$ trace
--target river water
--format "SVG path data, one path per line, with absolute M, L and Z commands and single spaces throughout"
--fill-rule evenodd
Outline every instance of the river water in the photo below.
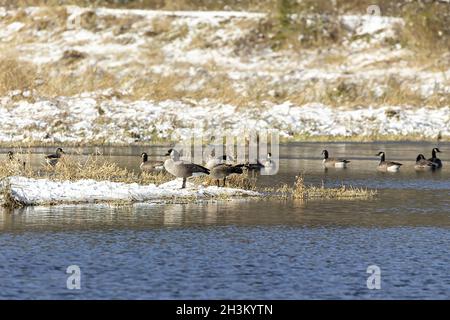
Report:
M 280 172 L 275 176 L 264 176 L 258 181 L 262 185 L 292 183 L 299 172 L 303 173 L 307 184 L 331 186 L 345 184 L 378 189 L 378 197 L 368 200 L 316 200 L 304 201 L 258 200 L 210 201 L 191 204 L 138 204 L 132 207 L 112 207 L 105 205 L 92 205 L 24 208 L 12 212 L 0 209 L 0 298 L 21 299 L 245 299 L 420 299 L 450 299 L 450 143 L 439 144 L 445 168 L 436 172 L 416 173 L 412 167 L 417 153 L 424 153 L 428 158 L 434 145 L 423 143 L 294 143 L 280 146 Z M 123 166 L 137 170 L 142 150 L 154 154 L 163 154 L 167 147 L 102 148 L 103 155 Z M 332 155 L 352 159 L 348 169 L 322 170 L 320 153 L 326 147 Z M 380 173 L 376 171 L 377 159 L 374 155 L 381 150 L 386 152 L 387 158 L 404 163 L 399 173 Z M 81 271 L 81 290 L 68 290 L 66 267 L 77 264 Z M 380 271 L 380 289 L 369 289 L 367 267 L 376 265 Z M 30 149 L 32 164 L 38 167 L 47 148 Z M 66 148 L 71 153 L 81 150 Z

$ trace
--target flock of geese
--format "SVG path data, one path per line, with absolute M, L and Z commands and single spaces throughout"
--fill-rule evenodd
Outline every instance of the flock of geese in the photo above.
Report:
M 432 148 L 432 158 L 426 159 L 424 155 L 420 154 L 416 157 L 416 161 L 413 168 L 417 171 L 429 171 L 438 169 L 442 168 L 442 161 L 437 157 L 437 153 L 442 152 L 437 148 Z M 374 156 L 380 157 L 380 161 L 377 167 L 377 171 L 390 172 L 395 172 L 399 171 L 402 164 L 398 162 L 386 161 L 386 156 L 385 152 L 381 151 Z M 337 168 L 345 168 L 350 161 L 345 159 L 329 158 L 328 150 L 323 150 L 322 153 L 324 156 L 323 163 L 326 168 L 334 167 Z
M 214 157 L 212 153 L 204 166 L 180 159 L 180 153 L 174 149 L 169 149 L 165 156 L 168 157 L 165 161 L 155 160 L 149 160 L 149 156 L 145 152 L 141 154 L 142 161 L 140 165 L 140 169 L 145 172 L 155 172 L 164 170 L 176 177 L 183 179 L 182 188 L 186 187 L 187 178 L 204 174 L 208 175 L 217 182 L 217 186 L 220 187 L 220 181 L 223 180 L 223 187 L 225 186 L 227 177 L 233 174 L 242 174 L 245 170 L 254 173 L 263 170 L 271 170 L 277 166 L 272 158 L 269 152 L 267 158 L 261 162 L 257 159 L 255 163 L 230 164 L 228 160 L 234 160 L 229 156 Z M 417 171 L 430 171 L 442 168 L 442 161 L 437 157 L 437 153 L 442 152 L 437 148 L 432 148 L 432 157 L 427 160 L 422 153 L 417 156 L 414 168 Z M 350 161 L 346 159 L 336 158 L 330 158 L 328 150 L 322 150 L 324 168 L 346 168 Z M 376 156 L 380 157 L 380 161 L 377 167 L 377 171 L 392 172 L 397 172 L 403 164 L 386 160 L 385 152 L 381 151 Z M 57 148 L 55 154 L 50 154 L 45 156 L 46 163 L 51 166 L 55 166 L 59 160 L 65 153 L 62 148 Z M 8 151 L 8 157 L 10 161 L 16 160 L 12 151 Z M 17 160 L 24 168 L 26 163 Z

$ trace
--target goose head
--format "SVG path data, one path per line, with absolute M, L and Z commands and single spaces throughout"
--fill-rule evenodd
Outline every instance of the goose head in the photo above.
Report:
M 417 162 L 421 160 L 425 160 L 425 156 L 423 154 L 419 154 L 416 159 L 416 163 Z
M 176 161 L 179 160 L 179 155 L 178 151 L 177 151 L 174 149 L 169 149 L 166 154 L 165 156 L 169 156 L 172 159 Z
M 269 159 L 270 161 L 272 154 L 269 152 L 267 155 L 267 159 Z
M 13 160 L 14 156 L 13 152 L 12 151 L 8 151 L 7 155 L 9 160 Z
M 324 156 L 324 159 L 327 159 L 329 155 L 327 150 L 323 150 L 321 154 Z
M 56 154 L 65 154 L 65 153 L 62 148 L 57 148 L 56 150 Z
M 380 157 L 380 163 L 384 162 L 385 160 L 385 152 L 381 151 L 377 154 L 375 155 L 379 157 Z
M 141 155 L 142 161 L 144 162 L 148 161 L 148 157 L 147 153 L 143 152 Z
M 437 148 L 433 148 L 432 151 L 432 158 L 436 158 L 436 153 L 440 153 L 441 151 Z

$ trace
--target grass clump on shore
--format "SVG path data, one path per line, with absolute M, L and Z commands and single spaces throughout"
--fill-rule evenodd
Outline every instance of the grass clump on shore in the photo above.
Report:
M 297 176 L 293 186 L 285 184 L 278 188 L 268 188 L 267 191 L 273 193 L 274 195 L 284 199 L 304 200 L 313 199 L 368 199 L 377 195 L 377 191 L 368 189 L 342 185 L 341 187 L 328 188 L 323 185 L 318 187 L 316 186 L 306 185 L 304 181 L 304 175 L 301 174 Z
M 100 156 L 95 155 L 79 156 L 78 160 L 69 155 L 62 157 L 54 167 L 43 164 L 42 168 L 36 170 L 30 167 L 26 162 L 27 158 L 27 154 L 15 154 L 13 160 L 6 159 L 0 162 L 0 179 L 12 176 L 23 176 L 28 178 L 41 179 L 47 179 L 55 181 L 73 181 L 85 179 L 90 179 L 98 181 L 106 181 L 126 183 L 130 183 L 149 184 L 153 183 L 157 185 L 173 180 L 174 177 L 165 172 L 153 173 L 136 173 L 120 166 Z

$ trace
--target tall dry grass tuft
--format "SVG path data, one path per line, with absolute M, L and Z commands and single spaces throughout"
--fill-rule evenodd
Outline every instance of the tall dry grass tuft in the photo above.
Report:
M 32 64 L 18 60 L 11 55 L 6 54 L 0 57 L 0 95 L 5 95 L 9 92 L 14 90 L 18 90 L 22 91 L 29 90 L 33 89 L 35 85 L 36 71 Z
M 89 155 L 84 159 L 77 161 L 72 156 L 63 156 L 58 162 L 55 167 L 48 166 L 46 169 L 46 174 L 54 180 L 66 181 L 67 180 L 72 181 L 84 179 L 91 179 L 99 181 L 106 180 L 116 182 L 130 183 L 135 182 L 135 174 L 126 169 L 120 167 L 115 163 L 106 161 L 102 158 L 98 156 L 93 156 Z
M 256 191 L 257 189 L 257 178 L 251 178 L 247 171 L 242 174 L 234 174 L 227 177 L 226 182 L 226 187 L 233 188 Z M 217 186 L 217 181 L 208 176 L 207 175 L 196 177 L 192 179 L 193 183 L 205 186 Z M 219 182 L 222 187 L 223 180 Z
M 319 186 L 309 186 L 304 183 L 304 174 L 299 174 L 296 178 L 294 183 L 292 186 L 285 184 L 277 188 L 266 188 L 265 191 L 271 193 L 280 198 L 285 199 L 305 200 L 310 199 L 368 199 L 377 195 L 377 190 L 371 190 L 349 186 L 343 186 L 335 188 L 328 188 L 323 185 Z
M 16 153 L 13 160 L 5 159 L 0 161 L 0 179 L 13 176 L 22 176 L 30 178 L 45 178 L 58 181 L 74 181 L 84 179 L 92 179 L 98 181 L 109 181 L 127 183 L 133 183 L 148 184 L 152 183 L 159 184 L 173 180 L 173 177 L 166 173 L 144 173 L 138 174 L 125 168 L 120 167 L 116 163 L 109 161 L 102 156 L 92 155 L 83 156 L 78 154 L 76 158 L 71 155 L 66 155 L 62 157 L 54 167 L 43 164 L 43 167 L 36 170 L 32 169 L 29 165 L 29 155 L 25 154 Z

